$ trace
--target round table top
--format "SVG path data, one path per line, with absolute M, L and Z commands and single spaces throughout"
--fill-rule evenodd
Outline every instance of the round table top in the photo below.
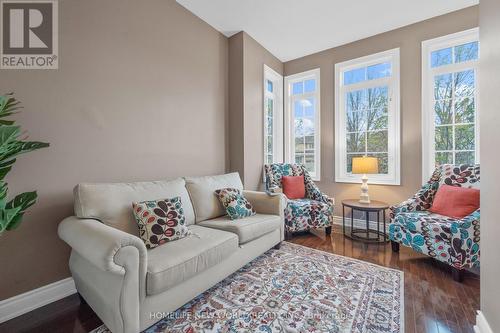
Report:
M 342 205 L 360 210 L 378 210 L 387 209 L 389 208 L 389 204 L 385 202 L 375 200 L 371 200 L 369 204 L 359 202 L 359 199 L 345 199 L 347 200 L 342 200 Z

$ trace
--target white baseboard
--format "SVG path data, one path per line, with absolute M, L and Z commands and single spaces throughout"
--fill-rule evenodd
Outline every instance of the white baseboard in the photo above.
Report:
M 0 301 L 0 323 L 1 323 L 31 311 L 43 306 L 61 299 L 77 292 L 75 286 L 73 279 L 71 277 L 50 284 L 27 292 L 2 301 Z
M 493 333 L 493 331 L 489 325 L 483 313 L 479 310 L 477 312 L 476 320 L 476 324 L 474 327 L 474 332 L 477 333 Z
M 357 228 L 366 229 L 366 220 L 358 219 L 354 219 L 353 222 L 354 227 Z M 343 220 L 342 216 L 334 216 L 333 219 L 333 224 L 342 226 L 343 224 Z M 369 227 L 373 230 L 377 230 L 377 222 L 375 221 L 371 221 L 370 219 L 369 223 Z M 351 224 L 351 218 L 346 216 L 345 221 L 345 226 L 350 228 Z M 379 226 L 381 233 L 383 230 L 383 222 L 382 217 L 381 215 L 381 220 Z M 386 232 L 388 232 L 389 226 L 389 219 L 386 218 Z

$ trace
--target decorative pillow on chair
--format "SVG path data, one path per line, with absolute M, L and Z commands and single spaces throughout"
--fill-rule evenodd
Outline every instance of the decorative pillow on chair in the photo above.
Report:
M 134 215 L 139 227 L 140 235 L 145 244 L 147 249 L 151 249 L 161 245 L 167 242 L 183 238 L 189 234 L 189 230 L 185 224 L 185 218 L 180 196 L 169 199 L 147 201 L 132 203 Z
M 431 207 L 429 210 L 430 212 L 458 219 L 461 219 L 469 215 L 480 208 L 480 192 L 478 189 L 468 188 L 446 185 L 441 185 L 436 194 Z
M 250 216 L 257 214 L 256 213 L 249 201 L 248 201 L 238 189 L 230 188 L 225 188 L 214 191 L 219 200 L 226 210 L 227 213 L 231 220 L 243 218 Z
M 304 175 L 300 176 L 283 176 L 282 179 L 283 192 L 288 199 L 301 199 L 305 198 L 305 188 Z

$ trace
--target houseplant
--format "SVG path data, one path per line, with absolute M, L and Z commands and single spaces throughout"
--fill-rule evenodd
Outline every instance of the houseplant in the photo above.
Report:
M 19 111 L 21 107 L 19 102 L 14 98 L 12 93 L 3 95 L 0 95 L 0 235 L 6 230 L 11 230 L 15 228 L 19 225 L 26 210 L 36 202 L 37 195 L 36 191 L 22 193 L 14 196 L 12 199 L 8 200 L 8 185 L 5 181 L 5 177 L 12 168 L 18 155 L 50 146 L 48 143 L 23 140 L 20 126 L 17 126 L 13 120 L 5 119 Z

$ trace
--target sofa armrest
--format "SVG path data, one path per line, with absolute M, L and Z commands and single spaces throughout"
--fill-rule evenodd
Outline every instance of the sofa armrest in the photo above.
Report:
M 245 197 L 251 204 L 257 213 L 277 215 L 281 217 L 282 223 L 280 229 L 280 241 L 284 241 L 284 231 L 285 227 L 284 216 L 284 211 L 286 204 L 286 197 L 281 193 L 273 193 L 244 190 L 243 194 Z
M 94 265 L 102 270 L 111 272 L 124 273 L 127 264 L 138 264 L 129 262 L 119 251 L 127 247 L 133 247 L 138 250 L 139 258 L 139 272 L 145 276 L 147 257 L 147 250 L 142 240 L 137 237 L 106 225 L 94 219 L 82 219 L 75 217 L 68 217 L 59 224 L 58 231 L 59 237 L 69 245 L 75 251 Z
M 279 193 L 271 194 L 264 192 L 245 190 L 244 189 L 243 194 L 248 201 L 250 202 L 257 213 L 278 215 L 280 216 L 284 216 L 285 198 L 283 194 Z
M 147 250 L 142 240 L 137 237 L 106 225 L 94 219 L 80 219 L 76 217 L 68 217 L 59 224 L 58 231 L 59 237 L 71 246 L 73 261 L 70 265 L 77 289 L 86 299 L 105 324 L 115 332 L 131 333 L 138 332 L 140 327 L 140 304 L 145 298 L 145 292 L 147 260 Z

